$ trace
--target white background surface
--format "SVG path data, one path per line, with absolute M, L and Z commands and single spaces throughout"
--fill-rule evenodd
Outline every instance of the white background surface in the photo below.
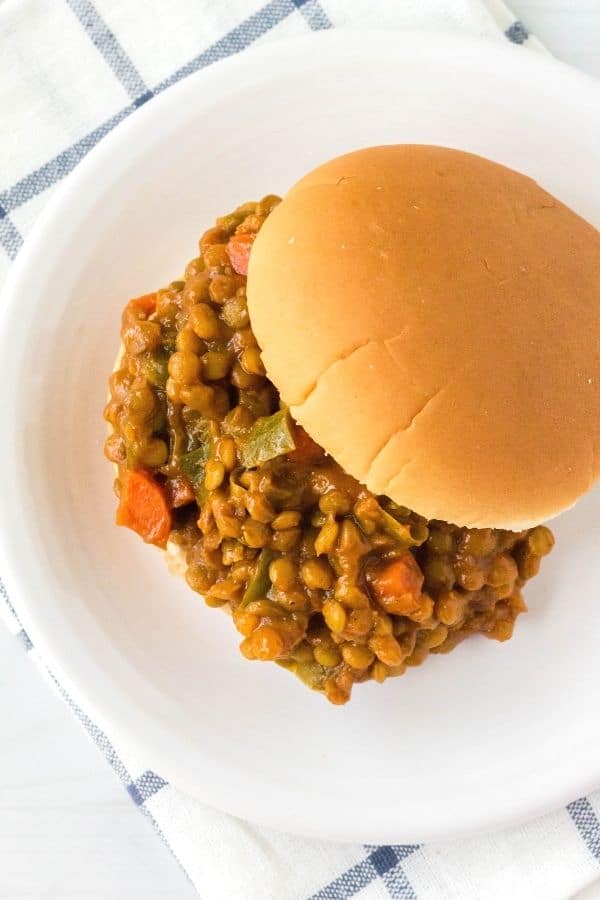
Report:
M 0 627 L 0 899 L 24 898 L 98 898 L 116 900 L 167 898 L 186 900 L 197 896 L 174 860 L 154 834 L 151 827 L 129 799 L 113 773 L 66 708 L 41 679 L 19 644 Z M 600 0 L 514 0 L 512 8 L 556 56 L 600 77 Z

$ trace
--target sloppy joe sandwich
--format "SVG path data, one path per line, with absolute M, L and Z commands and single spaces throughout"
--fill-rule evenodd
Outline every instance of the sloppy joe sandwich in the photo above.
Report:
M 305 175 L 281 200 L 273 195 L 239 207 L 205 232 L 182 278 L 127 303 L 122 318 L 120 358 L 109 382 L 107 458 L 116 465 L 117 520 L 162 549 L 209 606 L 229 608 L 246 659 L 276 661 L 336 704 L 346 703 L 356 682 L 386 680 L 477 633 L 502 641 L 511 637 L 517 616 L 526 609 L 521 590 L 554 544 L 550 529 L 543 522 L 571 506 L 600 475 L 600 237 L 596 229 L 526 176 L 472 154 L 435 146 L 399 145 L 368 148 L 335 159 Z

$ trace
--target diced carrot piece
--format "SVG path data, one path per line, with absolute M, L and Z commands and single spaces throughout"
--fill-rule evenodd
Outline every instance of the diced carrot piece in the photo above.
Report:
M 157 295 L 155 292 L 131 299 L 127 305 L 131 309 L 145 314 L 148 316 L 156 311 Z
M 297 463 L 307 463 L 316 462 L 322 459 L 325 454 L 324 450 L 315 442 L 301 426 L 295 424 L 293 435 L 295 445 L 295 449 L 287 454 L 287 459 Z
M 378 570 L 372 578 L 371 585 L 379 603 L 387 612 L 402 615 L 409 615 L 418 610 L 420 606 L 419 599 L 421 595 L 424 577 L 419 566 L 412 553 L 408 551 L 400 557 L 395 559 Z
M 165 492 L 161 486 L 148 471 L 125 471 L 121 478 L 121 494 L 116 516 L 116 523 L 130 528 L 138 533 L 144 541 L 165 548 L 171 528 L 171 515 Z
M 256 237 L 256 233 L 240 233 L 233 234 L 227 245 L 227 249 L 232 266 L 236 273 L 245 276 L 247 276 L 250 253 L 254 241 Z

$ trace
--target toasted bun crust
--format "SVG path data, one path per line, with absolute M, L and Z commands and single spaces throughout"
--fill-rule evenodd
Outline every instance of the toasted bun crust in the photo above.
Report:
M 423 515 L 471 527 L 525 528 L 571 506 L 600 475 L 600 233 L 527 177 L 478 156 L 435 146 L 398 145 L 369 148 L 337 158 L 314 170 L 294 186 L 262 227 L 251 254 L 248 288 L 250 318 L 269 375 L 298 422 L 350 473 L 374 492 L 383 494 Z

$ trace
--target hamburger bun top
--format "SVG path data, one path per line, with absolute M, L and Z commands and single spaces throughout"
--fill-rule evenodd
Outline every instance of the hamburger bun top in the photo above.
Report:
M 368 148 L 334 159 L 306 175 L 289 192 L 263 225 L 251 253 L 248 287 L 249 314 L 268 374 L 295 418 L 344 468 L 376 494 L 383 494 L 427 517 L 472 527 L 526 528 L 562 511 L 592 486 L 600 473 L 600 233 L 525 175 L 474 155 L 436 146 L 399 145 Z

